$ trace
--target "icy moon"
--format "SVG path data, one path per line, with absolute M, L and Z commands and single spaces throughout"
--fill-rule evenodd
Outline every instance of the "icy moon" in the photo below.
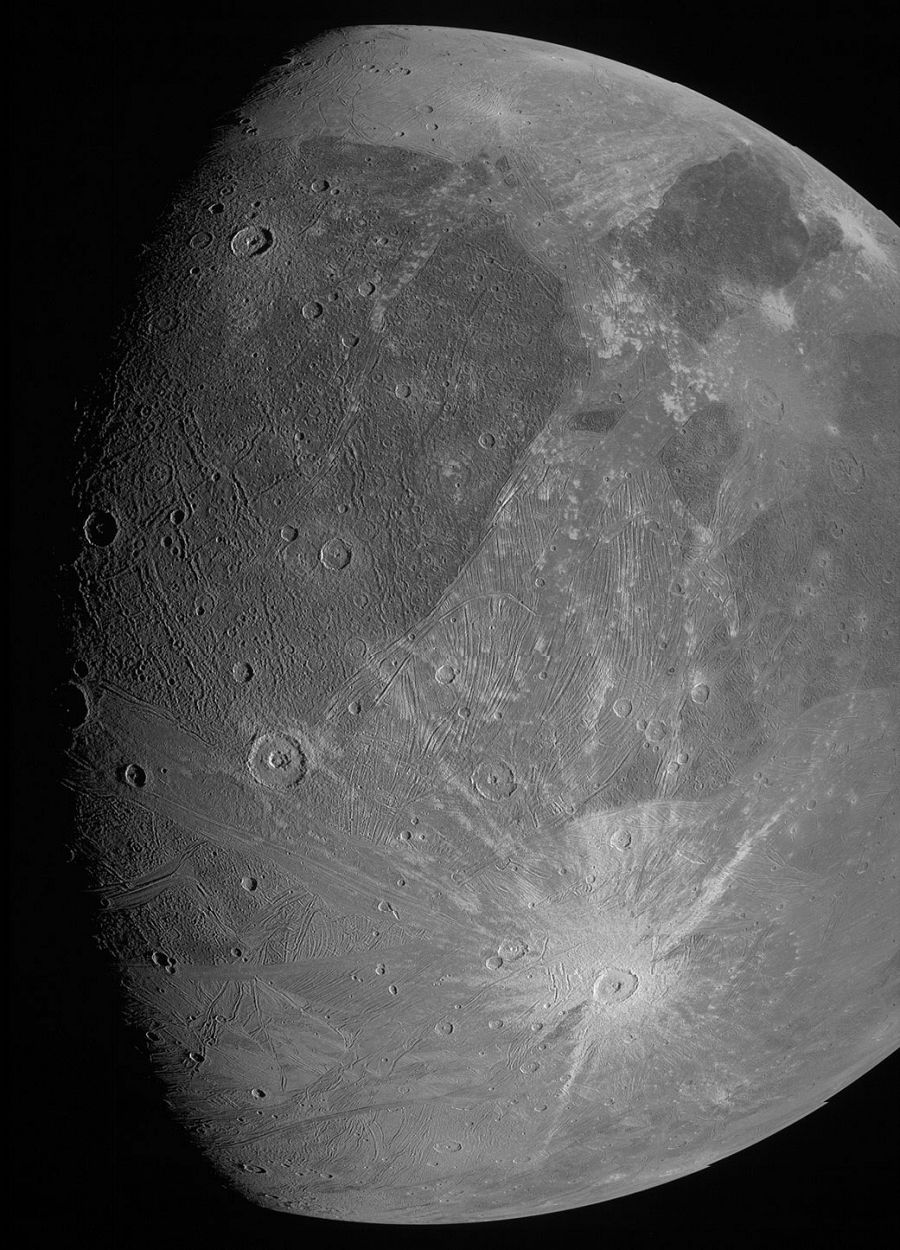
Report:
M 337 31 L 288 56 L 221 130 L 149 243 L 141 283 L 116 340 L 114 361 L 80 409 L 72 480 L 84 534 L 71 581 L 72 705 L 83 710 L 67 757 L 81 852 L 100 896 L 97 926 L 171 1105 L 212 1165 L 257 1205 L 340 1220 L 432 1224 L 525 1216 L 610 1200 L 703 1169 L 812 1111 L 897 1047 L 898 512 L 898 228 L 814 160 L 744 118 L 684 88 L 584 52 L 502 35 L 446 28 L 377 26 Z

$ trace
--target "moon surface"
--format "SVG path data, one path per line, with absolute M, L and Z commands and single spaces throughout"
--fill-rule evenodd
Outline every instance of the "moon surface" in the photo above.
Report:
M 84 527 L 68 605 L 75 720 L 66 778 L 76 797 L 79 847 L 97 885 L 99 942 L 118 965 L 127 1002 L 174 1113 L 221 1175 L 260 1207 L 342 1220 L 425 1225 L 515 1218 L 602 1202 L 692 1174 L 805 1116 L 897 1048 L 898 912 L 898 228 L 841 181 L 789 144 L 690 90 L 587 53 L 511 36 L 438 27 L 376 26 L 339 30 L 288 56 L 221 130 L 148 244 L 141 284 L 118 332 L 113 361 L 80 409 L 72 484 Z

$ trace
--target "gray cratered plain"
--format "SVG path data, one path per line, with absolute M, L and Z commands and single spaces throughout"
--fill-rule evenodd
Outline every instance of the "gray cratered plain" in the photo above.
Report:
M 805 1116 L 897 1048 L 898 340 L 898 228 L 817 162 L 742 117 L 684 88 L 587 53 L 510 36 L 442 28 L 381 26 L 337 31 L 302 49 L 263 82 L 178 194 L 147 251 L 141 288 L 119 332 L 116 362 L 81 409 L 74 488 L 84 521 L 71 623 L 80 718 L 69 756 L 82 847 L 101 895 L 99 926 L 176 1113 L 220 1172 L 258 1205 L 335 1219 L 420 1224 L 512 1218 L 601 1202 L 691 1174 Z

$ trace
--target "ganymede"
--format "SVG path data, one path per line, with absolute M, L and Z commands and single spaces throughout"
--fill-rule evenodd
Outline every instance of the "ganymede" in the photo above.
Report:
M 127 1002 L 173 1109 L 214 1167 L 257 1205 L 342 1220 L 423 1225 L 524 1216 L 610 1200 L 699 1170 L 808 1114 L 898 1046 L 898 672 L 900 465 L 897 227 L 816 162 L 746 119 L 684 88 L 590 54 L 510 36 L 454 29 L 379 25 L 337 31 L 288 57 L 222 130 L 159 224 L 105 374 L 80 405 L 72 482 L 83 532 L 68 605 L 75 727 L 65 776 L 77 799 L 77 846 L 97 891 L 99 942 L 119 966 Z

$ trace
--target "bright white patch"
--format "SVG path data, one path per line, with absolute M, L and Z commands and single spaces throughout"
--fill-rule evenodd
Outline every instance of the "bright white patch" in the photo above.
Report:
M 616 319 L 610 316 L 606 316 L 600 319 L 599 326 L 603 341 L 603 348 L 597 350 L 598 357 L 607 359 L 620 355 L 627 346 L 631 346 L 638 350 L 643 346 L 642 340 L 633 334 L 627 333 L 623 319 Z
M 769 291 L 764 294 L 760 301 L 761 312 L 765 320 L 775 328 L 784 331 L 791 329 L 795 324 L 794 307 L 782 291 Z
M 686 422 L 690 414 L 684 407 L 682 401 L 677 395 L 670 393 L 663 393 L 660 397 L 661 403 L 665 411 L 675 421 L 680 424 Z
M 834 213 L 835 218 L 840 226 L 846 242 L 849 246 L 860 250 L 867 261 L 877 267 L 891 266 L 891 260 L 862 219 L 850 209 L 842 207 Z
M 789 808 L 785 805 L 777 811 L 759 828 L 748 830 L 741 839 L 731 859 L 715 874 L 705 882 L 700 896 L 686 914 L 679 929 L 679 934 L 692 931 L 703 918 L 708 914 L 710 909 L 731 883 L 742 862 L 765 838 L 768 833 L 784 816 Z

